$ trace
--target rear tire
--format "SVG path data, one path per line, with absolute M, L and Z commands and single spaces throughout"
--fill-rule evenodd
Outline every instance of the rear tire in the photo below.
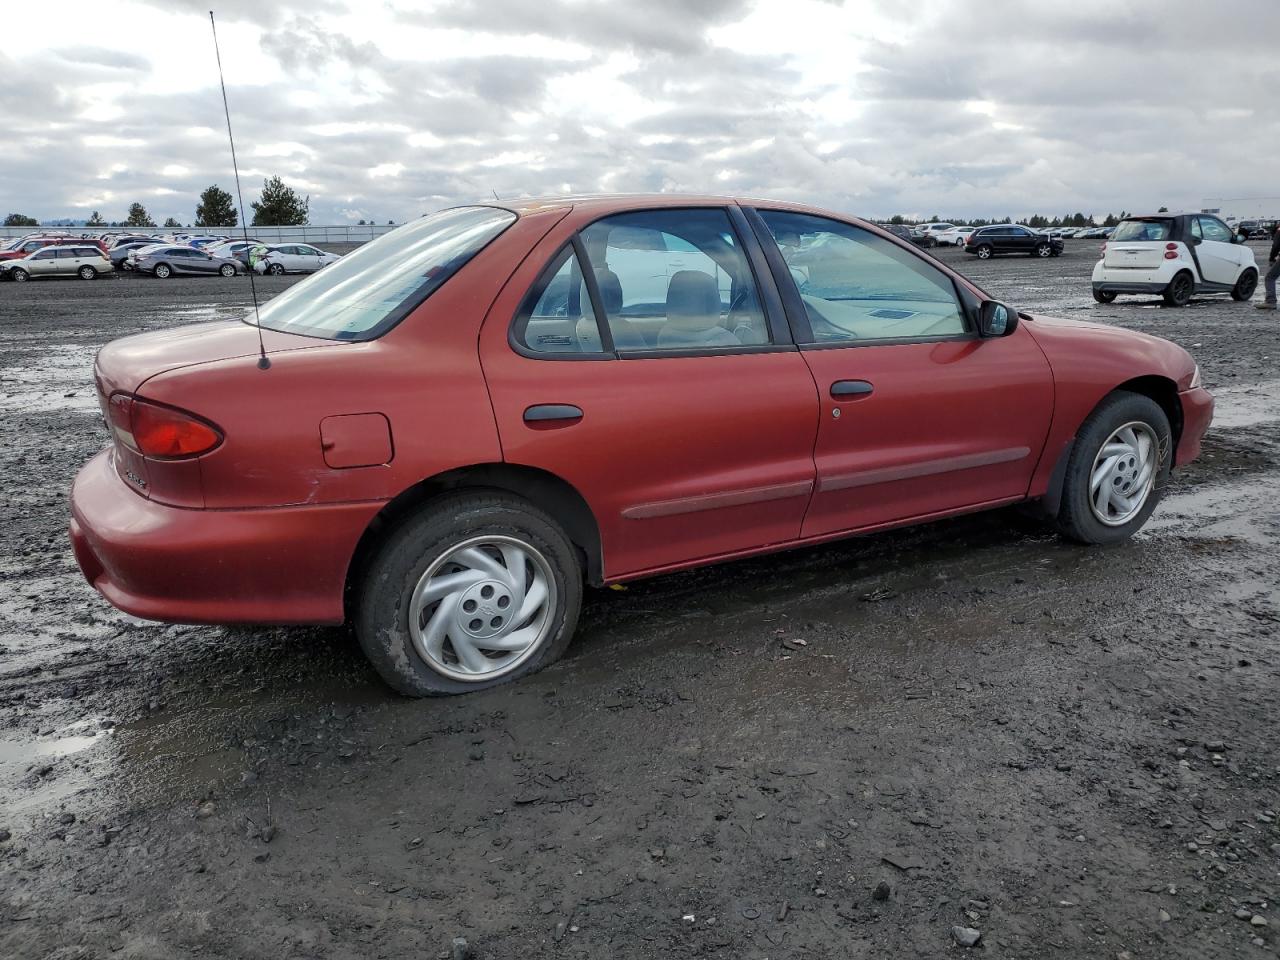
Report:
M 582 574 L 575 548 L 552 518 L 524 500 L 497 490 L 443 495 L 409 518 L 387 538 L 373 559 L 358 589 L 355 628 L 363 650 L 384 680 L 402 694 L 419 697 L 460 694 L 486 689 L 527 675 L 548 666 L 563 654 L 574 634 L 582 600 Z M 463 585 L 430 602 L 418 601 L 417 625 L 410 624 L 410 614 L 426 584 L 486 569 L 497 573 L 465 586 L 466 591 L 489 589 L 495 609 L 484 611 L 485 600 L 465 594 Z M 503 603 L 504 570 L 511 570 L 506 547 L 520 551 L 521 580 L 525 582 Z M 532 621 L 502 611 L 524 609 L 520 597 L 533 598 L 539 577 L 547 593 Z M 498 644 L 508 636 L 514 639 L 527 628 L 537 636 L 526 646 L 506 654 Z M 504 616 L 510 621 L 495 635 L 472 643 L 466 632 L 479 625 L 482 633 Z M 439 615 L 446 625 L 433 644 L 431 628 Z M 484 550 L 477 564 L 464 557 Z M 454 636 L 465 641 L 460 649 Z
M 81 280 L 93 280 L 98 276 L 97 272 L 92 266 L 84 265 L 76 272 Z
M 984 260 L 991 258 L 993 251 L 992 246 L 984 244 L 977 247 L 975 251 L 977 257 Z
M 1117 298 L 1117 293 L 1113 291 L 1108 291 L 1095 289 L 1092 291 L 1094 300 L 1102 304 L 1108 304 L 1113 302 Z
M 1122 542 L 1143 526 L 1159 501 L 1171 469 L 1172 438 L 1168 419 L 1162 408 L 1148 396 L 1118 390 L 1106 398 L 1082 424 L 1068 462 L 1057 523 L 1058 530 L 1068 538 L 1086 544 L 1108 544 Z M 1152 456 L 1146 465 L 1135 451 L 1123 452 L 1126 441 L 1117 438 L 1127 430 L 1140 441 L 1146 436 Z M 1112 490 L 1118 499 L 1099 503 L 1099 494 L 1109 497 Z M 1126 503 L 1132 504 L 1131 511 L 1120 508 Z M 1150 467 L 1150 476 L 1144 476 L 1145 467 Z M 1107 455 L 1104 446 L 1115 451 Z M 1116 514 L 1102 518 L 1114 509 Z
M 1182 307 L 1189 303 L 1194 293 L 1194 279 L 1188 271 L 1182 271 L 1174 276 L 1162 294 L 1165 303 L 1170 306 Z
M 166 279 L 170 277 L 172 272 L 171 268 L 166 264 L 162 263 L 155 266 L 154 271 L 154 276 L 160 279 Z
M 1230 294 L 1233 300 L 1240 301 L 1249 301 L 1256 290 L 1258 281 L 1258 271 L 1252 268 L 1248 268 L 1240 276 Z

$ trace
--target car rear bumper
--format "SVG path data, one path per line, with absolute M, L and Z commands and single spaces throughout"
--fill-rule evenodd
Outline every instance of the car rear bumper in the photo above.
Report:
M 1167 281 L 1163 282 L 1140 282 L 1132 281 L 1126 282 L 1106 280 L 1102 281 L 1095 280 L 1092 284 L 1093 289 L 1100 292 L 1121 294 L 1121 293 L 1157 295 L 1162 293 L 1168 285 Z
M 1202 440 L 1212 420 L 1214 408 L 1214 399 L 1208 391 L 1200 386 L 1178 393 L 1182 414 L 1182 430 L 1174 461 L 1175 465 L 1182 466 L 1197 458 L 1200 454 Z
M 72 487 L 70 537 L 77 561 L 88 582 L 118 609 L 146 619 L 186 623 L 253 624 L 340 623 L 344 620 L 344 591 L 348 567 L 360 537 L 383 504 L 379 502 L 315 505 L 247 510 L 194 510 L 167 506 L 141 497 L 118 477 L 108 448 L 87 462 Z

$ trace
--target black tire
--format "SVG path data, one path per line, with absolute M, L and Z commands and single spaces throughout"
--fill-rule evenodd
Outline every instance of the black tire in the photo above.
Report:
M 153 272 L 155 277 L 161 279 L 166 279 L 170 277 L 172 273 L 172 268 L 167 264 L 161 263 L 156 265 Z
M 982 244 L 977 247 L 974 252 L 979 259 L 989 259 L 993 254 L 993 249 L 991 245 L 987 244 Z
M 1031 255 L 1043 258 L 1047 258 L 1052 255 L 1052 246 L 1048 243 L 1038 244 Z
M 29 274 L 25 269 L 18 267 L 14 267 L 8 271 L 10 279 L 16 282 L 26 282 L 29 278 Z
M 224 277 L 233 277 L 236 273 L 236 269 L 234 265 L 230 264 L 223 264 L 219 269 L 220 275 Z
M 1194 279 L 1190 272 L 1184 270 L 1175 275 L 1162 293 L 1165 304 L 1172 306 L 1181 307 L 1189 303 L 1194 293 Z
M 523 499 L 500 491 L 482 490 L 439 497 L 405 520 L 378 549 L 357 589 L 355 628 L 362 648 L 382 678 L 399 693 L 415 697 L 463 694 L 485 689 L 534 673 L 557 660 L 567 648 L 575 630 L 582 602 L 583 580 L 577 552 L 555 520 Z M 537 549 L 548 563 L 555 582 L 558 601 L 550 614 L 551 626 L 537 649 L 512 670 L 495 678 L 469 681 L 452 678 L 434 668 L 415 649 L 409 629 L 408 606 L 417 583 L 433 564 L 464 541 L 480 536 L 513 537 Z
M 1114 391 L 1082 423 L 1068 462 L 1057 521 L 1058 530 L 1067 538 L 1086 544 L 1110 544 L 1124 541 L 1144 525 L 1158 503 L 1170 473 L 1172 456 L 1171 430 L 1167 416 L 1159 405 L 1149 397 L 1126 391 Z M 1090 504 L 1091 478 L 1095 461 L 1103 446 L 1117 429 L 1131 422 L 1147 424 L 1158 439 L 1158 462 L 1154 484 L 1141 509 L 1128 522 L 1118 526 L 1106 525 L 1096 516 Z
M 285 269 L 282 264 L 275 263 L 268 265 L 267 272 L 274 276 L 279 276 L 285 274 Z
M 1114 291 L 1110 291 L 1095 289 L 1092 292 L 1096 302 L 1103 304 L 1107 304 L 1112 303 L 1116 298 L 1118 294 Z
M 1258 281 L 1258 271 L 1252 268 L 1245 270 L 1237 281 L 1230 294 L 1233 300 L 1240 301 L 1249 301 L 1256 290 Z
M 92 266 L 84 265 L 77 272 L 78 278 L 85 280 L 93 280 L 98 276 L 97 272 Z

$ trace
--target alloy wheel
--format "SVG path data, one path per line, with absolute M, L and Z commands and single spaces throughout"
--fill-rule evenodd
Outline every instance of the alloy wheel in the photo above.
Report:
M 528 543 L 510 536 L 475 537 L 447 550 L 428 567 L 413 590 L 409 603 L 408 626 L 415 650 L 427 665 L 445 677 L 466 682 L 488 681 L 513 671 L 539 649 L 553 627 L 559 597 L 551 565 L 539 550 Z
M 1151 493 L 1159 470 L 1161 453 L 1158 437 L 1151 426 L 1141 421 L 1130 421 L 1116 429 L 1100 449 L 1091 468 L 1089 501 L 1094 516 L 1105 525 L 1114 527 L 1126 524 L 1141 511 Z

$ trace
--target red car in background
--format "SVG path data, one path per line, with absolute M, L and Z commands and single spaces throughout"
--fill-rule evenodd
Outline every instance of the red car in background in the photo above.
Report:
M 575 629 L 585 582 L 599 585 L 1031 500 L 1070 538 L 1091 544 L 1123 541 L 1149 518 L 1171 469 L 1196 457 L 1214 405 L 1189 354 L 1166 340 L 1109 327 L 1018 313 L 909 244 L 864 221 L 792 203 L 655 196 L 550 200 L 457 207 L 428 215 L 372 242 L 263 305 L 260 332 L 248 318 L 131 336 L 104 347 L 95 364 L 96 385 L 114 442 L 83 468 L 73 485 L 71 539 L 87 580 L 120 609 L 148 619 L 212 623 L 352 623 L 368 656 L 391 686 L 410 695 L 477 690 L 542 668 L 563 653 Z
M 41 237 L 28 237 L 13 245 L 4 249 L 0 249 L 0 261 L 18 259 L 22 258 L 37 250 L 50 246 L 73 244 L 77 246 L 94 246 L 101 250 L 106 257 L 108 249 L 100 239 L 87 239 L 62 235 Z

